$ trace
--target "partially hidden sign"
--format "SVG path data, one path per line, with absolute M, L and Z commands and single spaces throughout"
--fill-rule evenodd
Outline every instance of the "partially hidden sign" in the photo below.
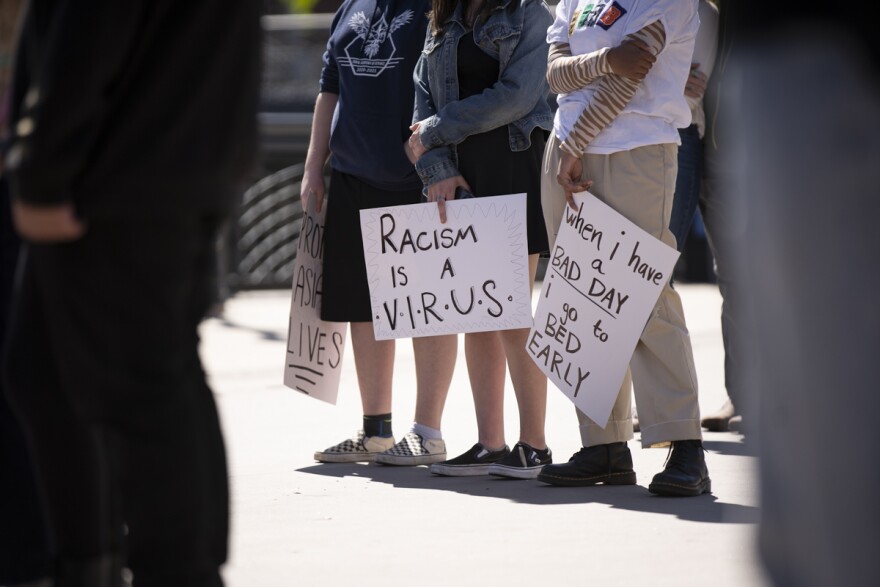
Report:
M 680 254 L 637 226 L 588 192 L 575 193 L 576 211 L 566 205 L 558 235 L 551 254 L 536 309 L 534 323 L 526 347 L 531 357 L 552 382 L 583 412 L 599 425 L 605 428 L 636 345 Z
M 325 203 L 320 214 L 314 210 L 314 198 L 311 198 L 303 219 L 294 266 L 287 347 L 287 358 L 284 373 L 284 385 L 314 398 L 333 404 L 337 399 L 347 327 L 347 323 L 325 322 L 320 319 L 323 284 L 324 222 L 327 207 Z
M 457 199 L 446 203 L 447 222 L 441 224 L 436 203 L 428 203 L 361 210 L 361 223 L 373 314 L 374 333 L 376 340 L 532 327 L 532 320 L 526 225 L 526 194 Z

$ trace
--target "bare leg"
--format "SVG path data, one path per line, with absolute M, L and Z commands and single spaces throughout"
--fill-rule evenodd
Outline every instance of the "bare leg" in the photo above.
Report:
M 351 340 L 364 414 L 369 415 L 386 414 L 392 412 L 392 386 L 395 345 L 395 340 L 375 340 L 372 322 L 350 322 Z
M 506 369 L 505 353 L 501 338 L 497 331 L 465 334 L 465 352 L 470 383 L 474 400 L 478 429 L 478 441 L 489 449 L 497 449 L 505 445 L 504 422 L 503 412 Z
M 417 381 L 417 394 L 415 422 L 440 430 L 443 411 L 455 367 L 458 339 L 457 335 L 442 335 L 438 336 L 413 338 Z
M 544 431 L 546 410 L 547 386 L 547 378 L 528 355 L 525 349 L 529 329 L 504 330 L 501 337 L 507 357 L 511 378 L 516 395 L 519 413 L 520 427 L 520 440 L 539 450 L 546 448 Z
M 547 378 L 528 355 L 526 345 L 529 329 L 515 329 L 500 332 L 518 404 L 520 424 L 520 440 L 539 450 L 546 448 L 544 429 L 545 425 L 547 388 Z M 538 261 L 538 255 L 529 255 L 530 281 L 533 285 Z

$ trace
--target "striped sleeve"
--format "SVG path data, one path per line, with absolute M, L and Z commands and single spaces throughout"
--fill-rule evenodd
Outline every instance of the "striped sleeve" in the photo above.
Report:
M 576 157 L 580 157 L 587 146 L 603 129 L 615 119 L 631 100 L 639 86 L 639 82 L 609 72 L 601 78 L 590 102 L 583 111 L 566 139 L 561 143 L 560 148 Z M 658 20 L 627 36 L 625 41 L 638 39 L 646 43 L 655 56 L 665 47 L 666 34 L 662 23 Z
M 601 76 L 614 73 L 607 62 L 607 53 L 611 49 L 607 47 L 591 53 L 575 56 L 571 56 L 570 45 L 566 43 L 553 43 L 550 47 L 548 58 L 547 80 L 552 91 L 558 94 L 571 92 L 582 88 Z

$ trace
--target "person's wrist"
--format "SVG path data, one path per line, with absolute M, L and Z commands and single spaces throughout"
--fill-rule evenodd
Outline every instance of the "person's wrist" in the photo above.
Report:
M 559 146 L 560 150 L 564 153 L 578 159 L 582 156 L 582 151 L 575 145 L 567 140 L 562 142 Z
M 315 176 L 319 176 L 323 175 L 323 167 L 316 164 L 310 164 L 307 162 L 304 169 L 304 175 Z

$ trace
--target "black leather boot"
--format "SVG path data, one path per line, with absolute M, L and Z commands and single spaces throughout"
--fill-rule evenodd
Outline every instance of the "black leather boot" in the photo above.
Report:
M 672 447 L 663 471 L 655 475 L 648 489 L 652 493 L 664 496 L 670 496 L 689 497 L 711 492 L 711 483 L 705 461 L 703 448 L 700 440 L 673 441 Z
M 633 469 L 631 453 L 626 442 L 619 442 L 583 448 L 564 464 L 545 465 L 537 479 L 542 482 L 553 485 L 562 486 L 590 486 L 598 484 L 613 485 L 636 485 L 636 475 Z

